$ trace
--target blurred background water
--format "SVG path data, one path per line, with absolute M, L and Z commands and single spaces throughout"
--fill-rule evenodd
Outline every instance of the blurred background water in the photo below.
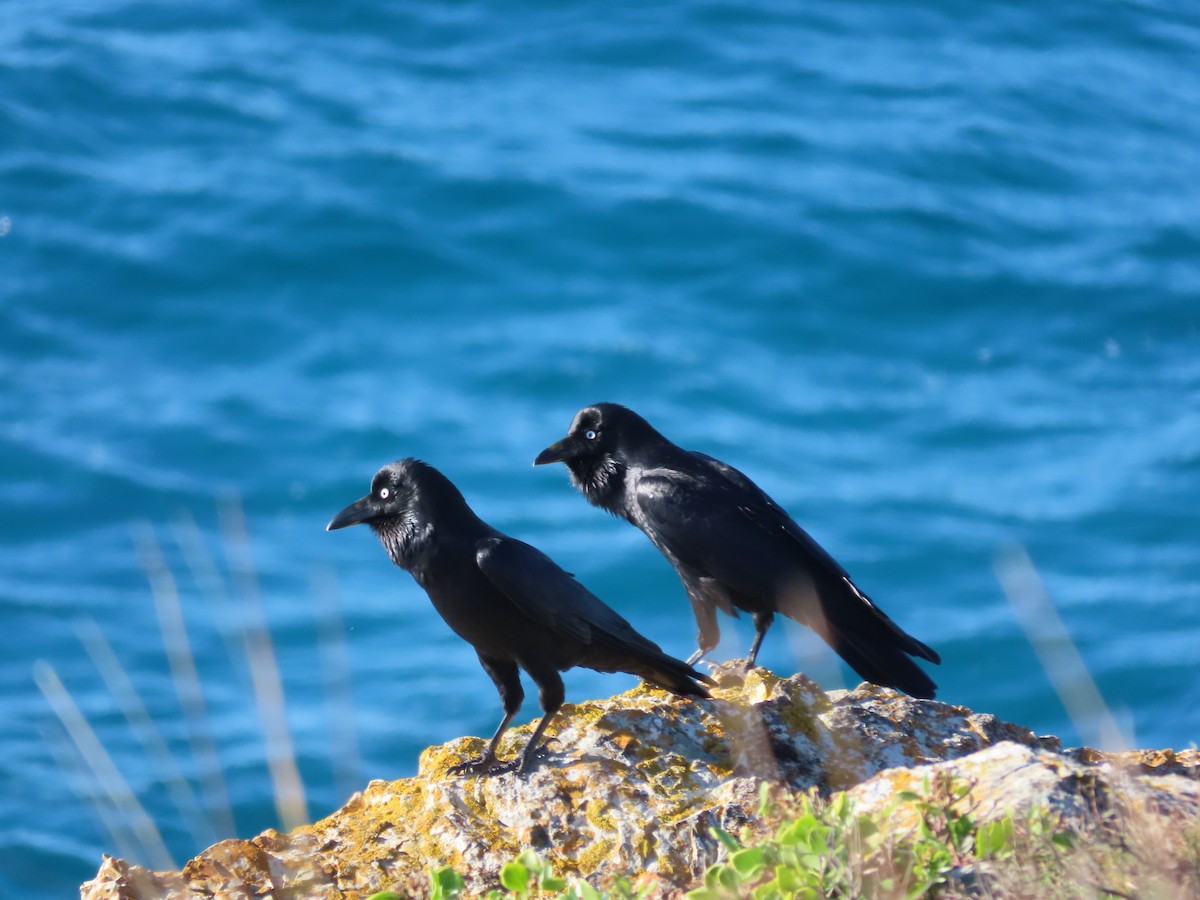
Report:
M 639 532 L 588 507 L 556 469 L 529 467 L 580 406 L 602 398 L 631 404 L 677 442 L 735 463 L 781 501 L 901 624 L 942 653 L 939 696 L 1079 743 L 1089 735 L 1068 717 L 997 578 L 994 561 L 1009 546 L 1025 547 L 1106 700 L 1134 746 L 1192 746 L 1200 729 L 1200 527 L 1200 11 L 1170 2 L 981 5 L 965 2 L 568 4 L 227 2 L 189 4 L 6 1 L 0 12 L 0 546 L 0 895 L 69 896 L 109 852 L 159 861 L 119 812 L 113 834 L 89 797 L 101 790 L 50 705 L 71 699 L 180 863 L 216 838 L 280 825 L 253 686 L 265 683 L 240 651 L 270 630 L 309 818 L 326 815 L 367 779 L 412 775 L 425 745 L 494 728 L 500 707 L 475 659 L 364 529 L 326 535 L 322 527 L 390 459 L 416 454 L 443 469 L 491 523 L 542 548 L 670 652 L 688 655 L 696 627 L 675 574 Z M 207 813 L 194 816 L 99 672 L 108 645 Z M 759 660 L 783 674 L 802 669 L 831 689 L 856 680 L 799 627 L 776 626 Z M 568 676 L 568 699 L 610 695 L 633 680 L 576 670 Z M 196 673 L 192 683 L 169 605 L 166 572 L 173 574 Z M 751 629 L 725 617 L 720 659 L 744 655 Z M 220 819 L 214 758 L 233 809 Z M 209 738 L 188 724 L 202 702 Z

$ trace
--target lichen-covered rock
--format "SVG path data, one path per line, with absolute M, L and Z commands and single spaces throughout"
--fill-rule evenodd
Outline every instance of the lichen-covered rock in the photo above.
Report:
M 1008 812 L 1021 816 L 1033 808 L 1044 808 L 1080 829 L 1118 807 L 1121 813 L 1152 811 L 1157 815 L 1184 821 L 1200 819 L 1200 755 L 1193 751 L 1170 755 L 1175 762 L 1175 772 L 1145 772 L 1137 761 L 1142 753 L 1099 754 L 1095 751 L 1058 753 L 1005 741 L 965 757 L 915 769 L 889 769 L 847 792 L 861 813 L 891 809 L 899 827 L 908 824 L 902 819 L 916 815 L 910 807 L 892 807 L 897 792 L 910 791 L 921 794 L 940 777 L 949 776 L 952 782 L 972 787 L 962 802 L 982 822 Z
M 872 686 L 826 694 L 804 676 L 781 679 L 760 668 L 744 673 L 730 665 L 718 670 L 713 701 L 693 702 L 644 686 L 607 700 L 565 706 L 549 732 L 552 741 L 529 773 L 482 778 L 449 776 L 449 766 L 482 750 L 483 740 L 467 737 L 424 751 L 417 777 L 390 782 L 374 781 L 333 815 L 287 834 L 269 831 L 249 841 L 226 840 L 197 855 L 180 873 L 153 873 L 107 856 L 96 878 L 82 886 L 83 900 L 259 896 L 356 900 L 415 880 L 429 869 L 451 864 L 475 892 L 497 885 L 499 868 L 526 848 L 536 849 L 560 874 L 588 876 L 647 872 L 665 890 L 692 885 L 719 854 L 711 826 L 734 830 L 754 816 L 763 779 L 795 789 L 846 790 L 865 808 L 882 807 L 900 788 L 918 789 L 934 763 L 951 767 L 980 786 L 980 810 L 1040 800 L 1067 808 L 1074 789 L 1089 779 L 1196 814 L 1200 797 L 1196 751 L 1107 756 L 1089 750 L 1063 753 L 1055 740 L 948 703 L 918 700 Z M 528 727 L 512 731 L 501 751 L 513 755 L 529 735 Z

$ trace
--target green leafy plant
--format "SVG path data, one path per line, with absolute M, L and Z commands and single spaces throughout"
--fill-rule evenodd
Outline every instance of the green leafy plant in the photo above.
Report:
M 915 900 L 926 897 L 1040 898 L 1070 900 L 1132 896 L 1170 900 L 1182 896 L 1200 896 L 1200 828 L 1192 826 L 1145 831 L 1133 809 L 1115 813 L 1087 834 L 1071 832 L 1058 812 L 1037 806 L 1023 816 L 1004 815 L 980 822 L 972 781 L 939 775 L 924 782 L 920 790 L 899 792 L 889 807 L 871 814 L 858 813 L 844 793 L 825 801 L 810 793 L 792 796 L 764 784 L 756 821 L 736 835 L 718 827 L 711 830 L 723 856 L 686 895 L 691 900 L 814 900 L 829 897 L 870 897 L 874 900 Z M 488 892 L 486 900 L 642 900 L 653 891 L 619 876 L 605 878 L 602 890 L 577 877 L 562 878 L 535 851 L 527 850 L 500 870 L 501 887 Z M 465 895 L 463 878 L 448 867 L 429 874 L 432 900 L 450 900 Z M 384 893 L 370 900 L 395 900 L 396 895 Z
M 493 890 L 487 895 L 490 900 L 500 900 L 500 898 L 515 898 L 521 900 L 536 896 L 561 894 L 567 887 L 566 880 L 555 875 L 550 866 L 534 850 L 530 849 L 523 852 L 517 859 L 503 865 L 500 872 L 500 881 L 505 891 Z
M 430 900 L 455 900 L 462 895 L 465 885 L 465 881 L 461 875 L 451 867 L 445 867 L 430 873 Z
M 824 804 L 810 796 L 802 797 L 771 836 L 755 842 L 746 835 L 741 841 L 720 828 L 712 831 L 727 853 L 726 861 L 715 864 L 706 871 L 703 886 L 688 893 L 690 900 L 729 900 L 746 897 L 762 900 L 835 896 L 855 893 L 860 886 L 862 873 L 855 870 L 845 848 L 852 846 L 873 850 L 879 845 L 881 831 L 869 817 L 856 815 L 844 794 Z M 765 791 L 759 811 L 770 816 L 774 811 Z

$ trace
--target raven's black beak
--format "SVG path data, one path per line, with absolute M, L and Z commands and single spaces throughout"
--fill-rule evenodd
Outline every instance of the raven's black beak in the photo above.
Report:
M 374 516 L 375 512 L 372 505 L 372 496 L 366 496 L 344 508 L 328 524 L 325 530 L 330 531 L 361 523 L 370 519 Z
M 573 436 L 568 436 L 542 450 L 534 461 L 534 466 L 569 460 L 579 455 L 578 442 Z

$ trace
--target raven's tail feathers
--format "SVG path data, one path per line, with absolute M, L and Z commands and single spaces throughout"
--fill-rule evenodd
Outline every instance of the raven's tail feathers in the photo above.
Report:
M 706 685 L 715 687 L 716 681 L 684 662 L 663 654 L 660 658 L 642 666 L 627 670 L 653 685 L 681 696 L 689 696 L 707 699 L 711 697 Z
M 591 658 L 582 664 L 601 672 L 623 672 L 634 675 L 655 686 L 678 695 L 711 699 L 707 686 L 717 686 L 714 680 L 685 662 L 667 654 L 654 642 L 633 630 L 627 623 L 620 631 L 594 631 Z
M 688 664 L 665 653 L 655 644 L 639 635 L 637 643 L 632 645 L 628 640 L 605 642 L 596 647 L 599 651 L 585 665 L 602 672 L 623 672 L 634 675 L 655 686 L 679 695 L 709 699 L 711 696 L 706 686 L 716 686 L 716 681 Z
M 897 689 L 920 699 L 932 699 L 936 692 L 936 683 L 910 657 L 918 657 L 939 665 L 941 660 L 936 651 L 906 632 L 859 590 L 847 576 L 834 581 L 827 581 L 818 587 L 820 621 L 811 621 L 811 605 L 806 617 L 793 616 L 811 627 L 864 679 L 878 685 Z
M 907 654 L 905 650 L 894 645 L 884 644 L 874 639 L 865 639 L 859 634 L 842 632 L 836 635 L 829 642 L 833 648 L 863 679 L 881 686 L 894 688 L 919 699 L 933 699 L 936 693 L 936 683 Z

